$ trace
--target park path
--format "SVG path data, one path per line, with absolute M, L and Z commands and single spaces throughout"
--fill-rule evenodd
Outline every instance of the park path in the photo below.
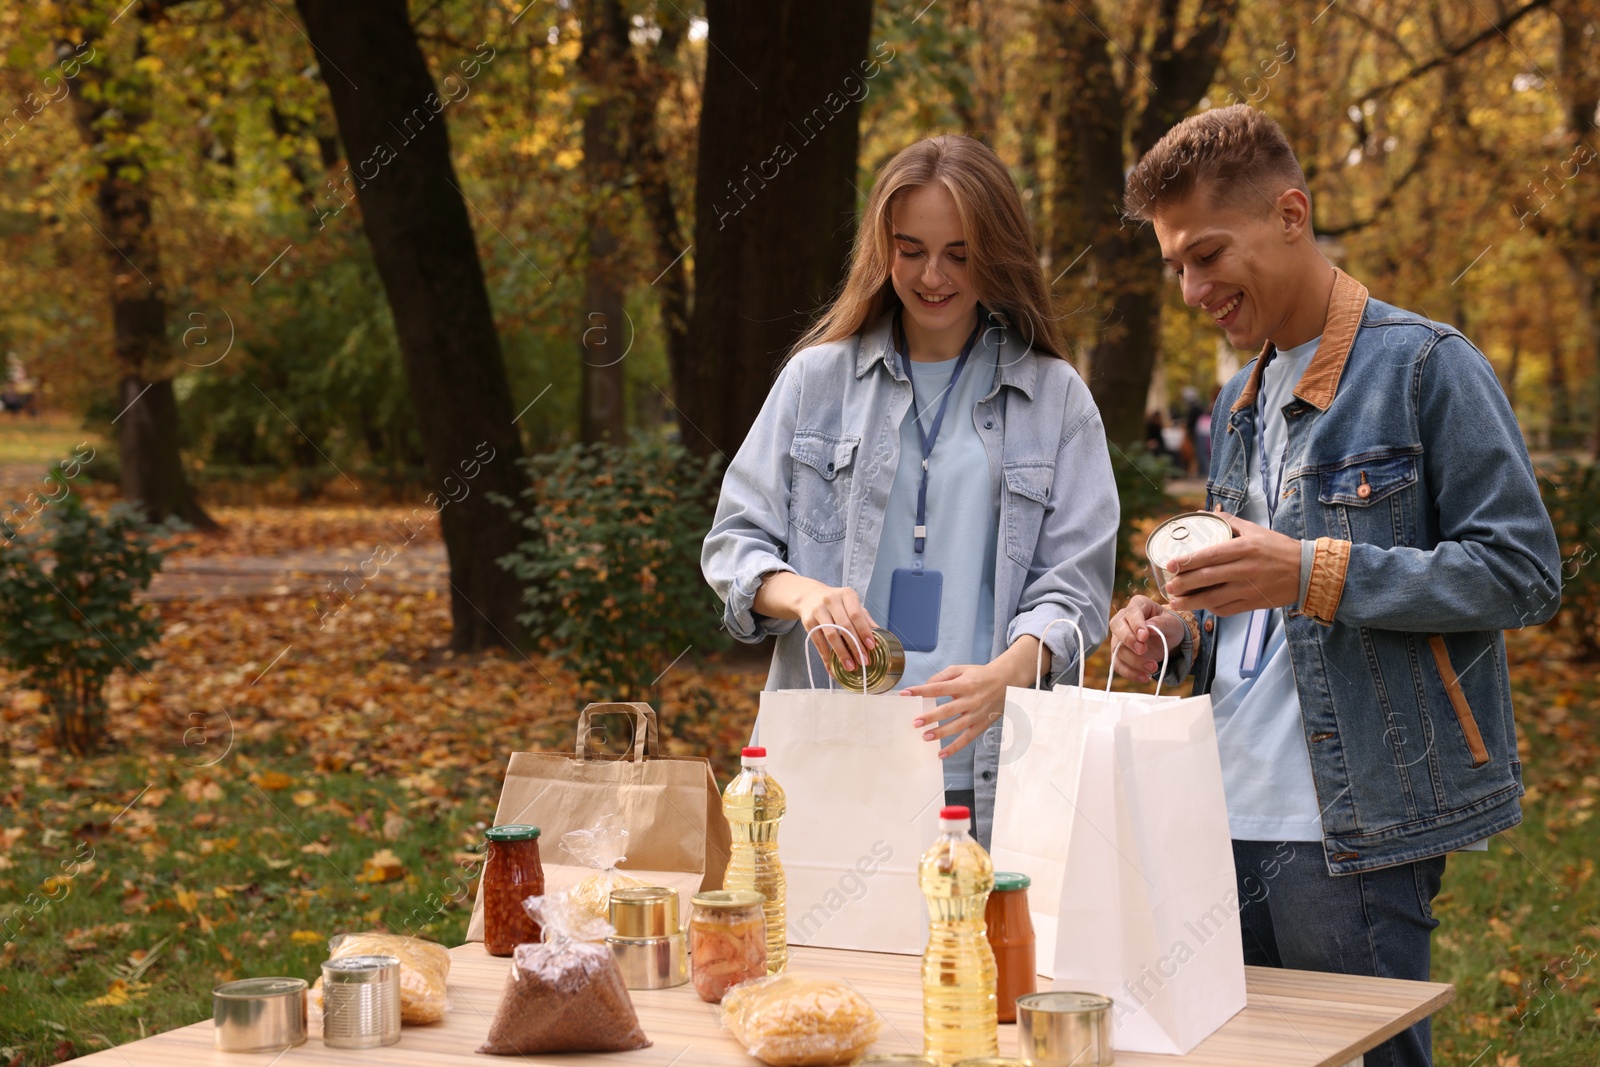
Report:
M 407 546 L 381 567 L 373 562 L 370 550 L 341 549 L 297 552 L 270 556 L 233 555 L 177 556 L 165 562 L 144 597 L 150 600 L 229 598 L 327 594 L 329 582 L 337 586 L 349 580 L 346 591 L 351 594 L 364 586 L 394 594 L 448 591 L 448 565 L 443 544 L 431 543 Z

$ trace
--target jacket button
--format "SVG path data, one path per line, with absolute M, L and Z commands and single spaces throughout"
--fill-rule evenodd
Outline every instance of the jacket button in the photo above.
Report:
M 1370 484 L 1362 483 L 1357 489 L 1357 494 L 1359 498 L 1364 499 L 1370 497 L 1372 491 Z
M 985 429 L 992 429 L 994 424 L 992 420 L 985 422 Z
M 1213 632 L 1215 623 L 1213 618 L 1207 618 L 1203 625 L 1203 629 L 1208 633 Z
M 830 473 L 834 472 L 835 468 L 835 463 L 829 462 L 826 466 L 826 470 Z

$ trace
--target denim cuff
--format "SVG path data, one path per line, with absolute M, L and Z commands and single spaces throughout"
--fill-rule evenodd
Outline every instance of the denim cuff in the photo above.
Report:
M 1303 613 L 1326 625 L 1332 625 L 1342 597 L 1351 549 L 1351 542 L 1322 536 L 1315 543 L 1314 560 L 1301 609 Z
M 731 636 L 744 643 L 757 643 L 770 634 L 784 634 L 794 627 L 797 620 L 774 619 L 756 614 L 753 609 L 754 598 L 765 579 L 773 573 L 794 571 L 793 567 L 775 557 L 760 560 L 758 572 L 748 577 L 736 577 L 730 588 L 724 614 L 724 623 Z

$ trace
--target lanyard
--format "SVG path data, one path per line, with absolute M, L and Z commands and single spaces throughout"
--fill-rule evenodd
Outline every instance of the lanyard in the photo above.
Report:
M 1255 437 L 1261 483 L 1268 515 L 1268 529 L 1272 526 L 1278 501 L 1278 493 L 1282 483 L 1283 469 L 1287 460 L 1288 443 L 1286 438 L 1283 457 L 1281 457 L 1276 479 L 1269 479 L 1269 467 L 1266 456 L 1265 433 L 1265 412 L 1263 401 L 1266 390 L 1266 372 L 1276 351 L 1276 348 L 1265 357 L 1255 408 Z
M 912 407 L 922 453 L 921 472 L 918 493 L 916 521 L 914 533 L 915 568 L 921 569 L 927 531 L 926 524 L 926 499 L 928 480 L 929 459 L 939 434 L 947 405 L 982 329 L 984 317 L 980 315 L 956 362 L 949 385 L 944 391 L 930 431 L 924 431 L 920 410 L 916 401 L 912 365 L 904 338 L 899 309 L 897 309 L 893 332 L 895 344 L 908 378 L 913 384 Z

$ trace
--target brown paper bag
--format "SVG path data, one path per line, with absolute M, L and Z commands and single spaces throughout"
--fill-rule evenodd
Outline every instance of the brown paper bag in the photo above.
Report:
M 576 753 L 513 752 L 493 823 L 528 823 L 541 827 L 540 847 L 547 892 L 571 887 L 597 871 L 577 864 L 559 847 L 563 833 L 592 827 L 606 814 L 620 815 L 627 830 L 626 858 L 616 869 L 649 884 L 674 888 L 680 895 L 680 916 L 687 920 L 690 897 L 696 892 L 721 888 L 732 841 L 708 759 L 660 756 L 655 711 L 645 703 L 595 703 L 584 708 L 578 717 Z M 597 714 L 632 715 L 635 740 L 630 754 L 596 754 L 588 751 L 590 738 L 601 731 L 590 720 Z M 467 935 L 469 942 L 483 940 L 483 904 L 481 881 Z

